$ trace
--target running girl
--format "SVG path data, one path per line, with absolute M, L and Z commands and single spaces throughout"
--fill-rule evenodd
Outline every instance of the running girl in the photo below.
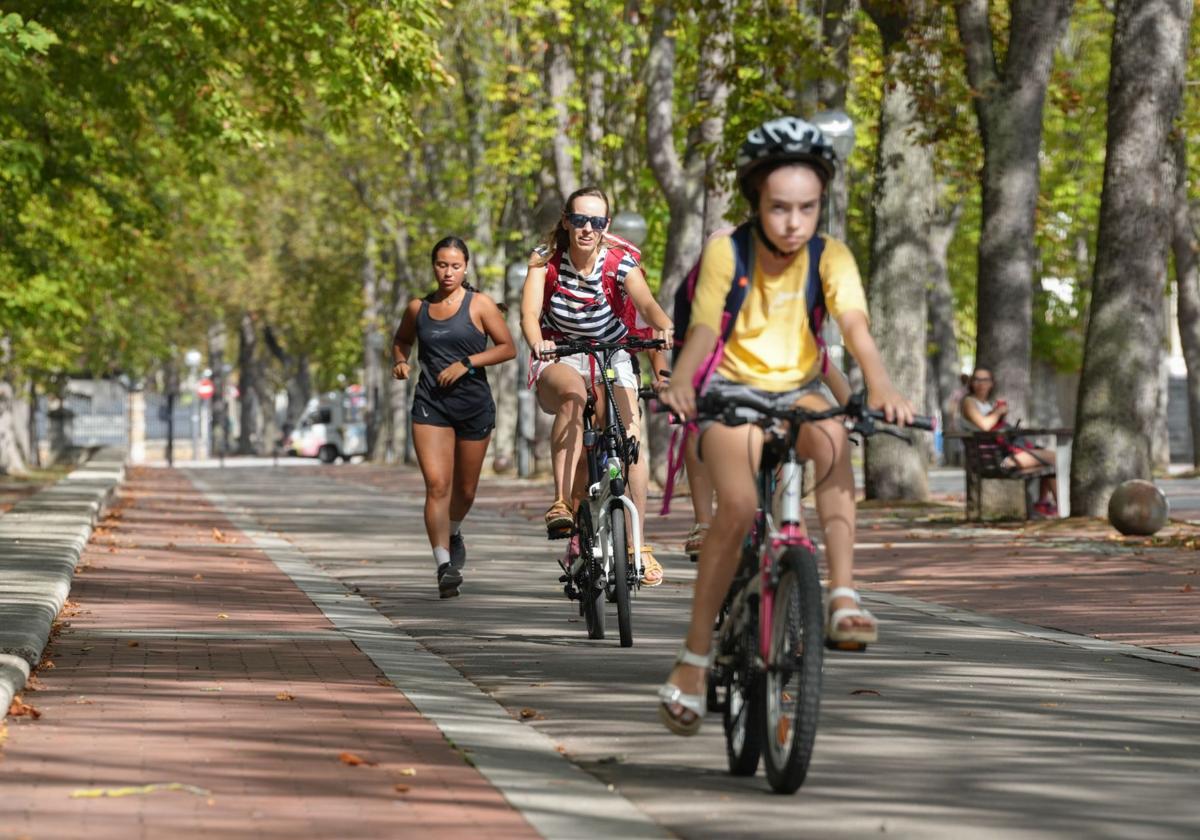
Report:
M 426 487 L 425 524 L 435 560 L 438 590 L 442 599 L 458 596 L 467 555 L 460 527 L 474 501 L 481 469 L 495 423 L 495 406 L 484 368 L 515 358 L 515 345 L 499 307 L 486 295 L 475 291 L 465 279 L 470 257 L 465 241 L 450 235 L 433 246 L 432 263 L 438 287 L 433 293 L 410 303 L 393 340 L 394 377 L 403 380 L 410 375 L 409 357 L 415 340 L 421 372 L 411 410 L 414 445 Z

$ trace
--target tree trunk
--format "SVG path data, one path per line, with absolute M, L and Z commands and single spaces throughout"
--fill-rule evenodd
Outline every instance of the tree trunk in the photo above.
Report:
M 961 359 L 958 351 L 954 303 L 948 268 L 948 249 L 957 229 L 962 212 L 962 203 L 957 203 L 948 209 L 936 211 L 929 238 L 930 246 L 929 282 L 926 294 L 928 317 L 929 363 L 933 374 L 932 381 L 936 387 L 931 396 L 937 409 L 943 418 L 955 415 L 957 411 L 957 401 L 960 390 Z
M 239 381 L 239 435 L 237 449 L 239 455 L 261 454 L 263 441 L 261 425 L 263 410 L 259 403 L 259 397 L 261 373 L 257 357 L 258 344 L 257 329 L 252 315 L 247 312 L 242 315 L 239 326 L 239 348 L 238 359 Z
M 1108 133 L 1095 274 L 1079 394 L 1078 424 L 1073 449 L 1071 484 L 1071 512 L 1094 516 L 1104 516 L 1112 491 L 1126 479 L 1151 479 L 1151 448 L 1147 431 L 1153 423 L 1159 387 L 1157 364 L 1163 343 L 1163 316 L 1174 180 L 1169 134 L 1179 112 L 1186 59 L 1186 46 L 1192 7 L 1190 0 L 1117 0 L 1110 65 Z
M 648 85 L 646 127 L 651 168 L 665 196 L 669 210 L 667 241 L 658 299 L 668 313 L 672 313 L 674 293 L 701 253 L 706 225 L 724 217 L 729 201 L 728 189 L 717 175 L 717 155 L 722 139 L 729 88 L 723 77 L 731 57 L 733 0 L 718 0 L 704 11 L 695 101 L 709 103 L 706 119 L 689 132 L 683 156 L 675 147 L 674 84 L 676 45 L 672 32 L 675 22 L 675 0 L 666 0 L 655 11 L 647 65 Z M 647 436 L 650 448 L 651 474 L 660 483 L 665 477 L 666 451 L 669 434 L 665 414 L 656 414 L 649 417 Z
M 1055 49 L 1067 24 L 1075 0 L 1013 0 L 1004 66 L 998 65 L 989 15 L 990 0 L 956 0 L 960 38 L 964 46 L 970 83 L 976 93 L 975 106 L 984 148 L 982 187 L 982 226 L 980 231 L 977 324 L 977 363 L 994 371 L 998 393 L 1004 393 L 1010 407 L 1009 416 L 1015 419 L 1028 416 L 1032 346 L 1032 293 L 1036 253 L 1035 218 L 1040 176 L 1039 161 L 1043 124 L 1043 106 Z
M 1200 242 L 1197 235 L 1200 218 L 1192 209 L 1189 201 L 1188 182 L 1187 136 L 1181 131 L 1173 141 L 1175 161 L 1175 184 L 1172 226 L 1172 249 L 1174 258 L 1178 305 L 1177 320 L 1187 372 L 1188 413 L 1194 466 L 1200 468 Z
M 917 20 L 915 16 L 899 20 L 880 15 L 876 6 L 867 2 L 863 7 L 877 23 L 883 36 L 885 73 L 891 81 L 883 90 L 875 174 L 871 257 L 868 290 L 873 332 L 889 375 L 898 390 L 916 405 L 924 404 L 927 347 L 925 286 L 931 270 L 930 230 L 933 220 L 935 191 L 932 145 L 918 140 L 921 131 L 914 92 L 900 67 L 915 57 L 905 54 L 904 37 Z M 926 446 L 911 445 L 883 435 L 868 439 L 864 461 L 865 490 L 867 498 L 925 500 L 928 496 Z
M 225 324 L 220 321 L 211 326 L 208 333 L 209 361 L 212 374 L 213 394 L 210 403 L 209 455 L 220 454 L 228 453 L 229 434 L 228 402 L 225 398 L 227 381 L 225 373 L 225 355 L 227 347 L 227 333 Z
M 367 433 L 367 460 L 381 464 L 386 458 L 386 446 L 378 446 L 384 387 L 382 378 L 384 371 L 382 353 L 385 345 L 391 346 L 384 336 L 379 290 L 377 242 L 374 230 L 368 230 L 364 245 L 362 273 L 363 317 L 364 327 L 363 346 L 363 385 L 366 409 L 365 418 Z
M 9 380 L 0 380 L 0 475 L 26 475 L 28 470 L 25 459 L 22 454 L 22 448 L 19 438 L 21 425 L 18 421 L 17 415 L 22 406 L 16 396 L 17 391 Z
M 568 99 L 574 92 L 576 78 L 568 46 L 557 38 L 551 38 L 547 43 L 545 72 L 546 84 L 556 127 L 552 141 L 552 157 L 557 185 L 563 199 L 578 189 L 580 184 L 571 150 L 570 114 Z

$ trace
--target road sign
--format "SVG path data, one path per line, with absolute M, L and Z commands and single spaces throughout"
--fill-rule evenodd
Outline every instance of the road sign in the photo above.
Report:
M 196 391 L 198 398 L 206 400 L 211 399 L 214 393 L 214 386 L 211 379 L 205 378 L 199 381 L 196 387 Z

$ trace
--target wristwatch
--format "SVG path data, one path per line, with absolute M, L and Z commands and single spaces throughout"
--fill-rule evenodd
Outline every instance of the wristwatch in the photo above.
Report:
M 466 356 L 461 359 L 461 363 L 466 369 L 467 374 L 471 375 L 475 375 L 476 371 L 475 367 L 472 363 L 469 356 Z

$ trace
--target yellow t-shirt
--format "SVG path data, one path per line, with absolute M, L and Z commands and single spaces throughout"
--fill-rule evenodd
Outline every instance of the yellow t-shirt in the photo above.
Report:
M 805 296 L 808 271 L 807 246 L 780 275 L 765 275 L 756 254 L 754 276 L 717 370 L 721 377 L 768 391 L 779 392 L 797 388 L 820 374 L 820 350 L 809 328 Z M 691 326 L 706 325 L 719 335 L 725 300 L 733 280 L 734 262 L 732 238 L 725 236 L 710 241 L 704 250 L 691 315 Z M 843 242 L 826 237 L 819 267 L 828 314 L 836 318 L 849 311 L 867 312 L 861 278 L 852 253 Z M 755 236 L 754 248 L 761 248 Z

